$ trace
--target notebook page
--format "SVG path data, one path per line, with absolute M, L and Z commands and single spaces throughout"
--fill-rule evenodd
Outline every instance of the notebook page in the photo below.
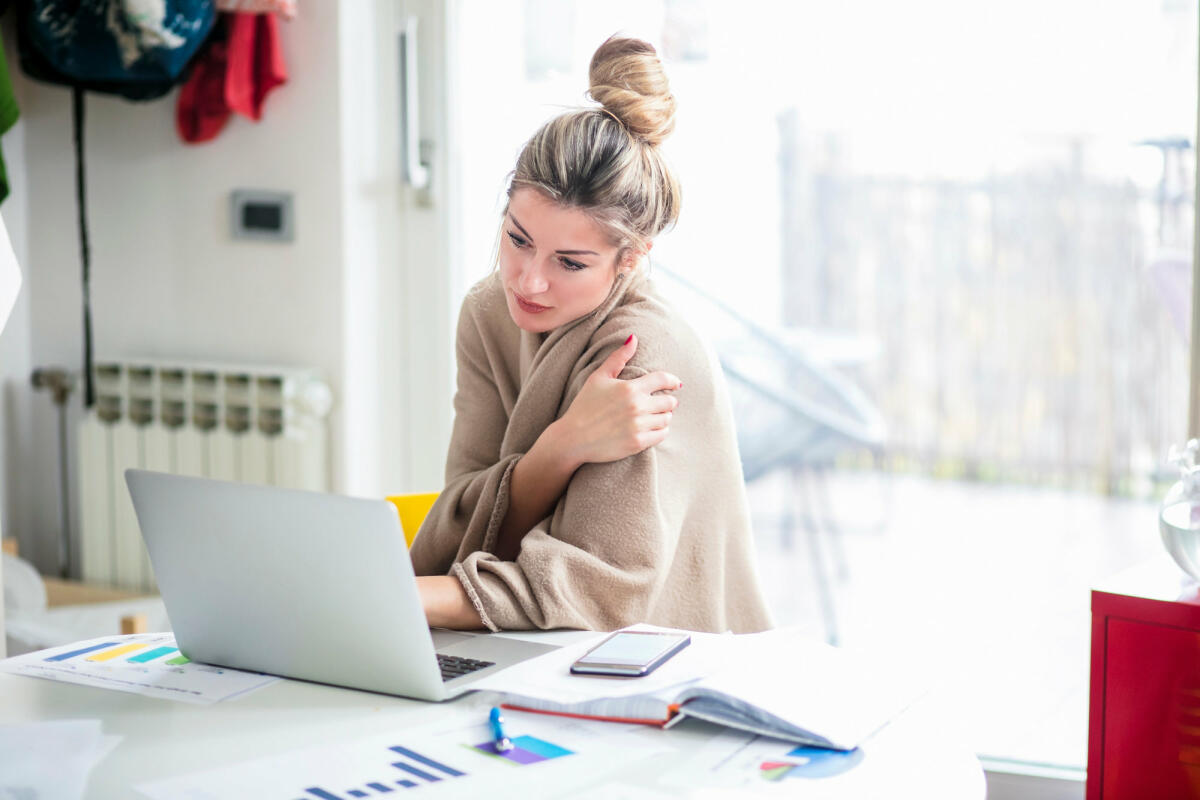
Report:
M 845 748 L 856 746 L 914 702 L 925 689 L 910 671 L 898 671 L 894 663 L 847 652 L 785 629 L 737 636 L 737 647 L 728 649 L 728 659 L 721 671 L 687 689 L 686 695 L 727 696 L 763 710 L 785 722 Z

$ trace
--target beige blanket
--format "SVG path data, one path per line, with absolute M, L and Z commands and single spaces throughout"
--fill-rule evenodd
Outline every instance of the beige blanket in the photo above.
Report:
M 593 313 L 543 335 L 522 331 L 511 320 L 497 273 L 476 284 L 462 306 L 457 333 L 458 386 L 455 401 L 456 416 L 446 467 L 446 485 L 414 540 L 412 559 L 417 575 L 454 574 L 459 578 L 486 626 L 492 630 L 569 628 L 608 630 L 639 622 L 703 631 L 759 632 L 772 624 L 758 583 L 745 494 L 727 391 L 718 365 L 688 324 L 660 300 L 640 271 L 631 278 L 619 277 L 605 302 Z M 547 426 L 566 411 L 587 377 L 633 332 L 640 346 L 621 377 L 633 378 L 662 368 L 683 380 L 668 438 L 661 444 L 617 462 L 584 465 L 574 475 L 554 511 L 526 534 L 516 562 L 500 561 L 492 552 L 507 507 L 511 470 Z

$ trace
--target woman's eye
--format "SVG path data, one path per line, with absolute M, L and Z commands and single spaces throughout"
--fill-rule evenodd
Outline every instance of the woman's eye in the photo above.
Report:
M 561 258 L 560 261 L 567 270 L 576 271 L 586 268 L 586 265 L 566 258 Z
M 525 247 L 528 243 L 524 238 L 512 232 L 507 232 L 507 234 L 514 245 L 519 248 Z

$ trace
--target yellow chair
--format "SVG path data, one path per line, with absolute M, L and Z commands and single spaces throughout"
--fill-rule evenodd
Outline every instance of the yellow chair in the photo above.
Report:
M 396 506 L 405 536 L 407 546 L 411 548 L 414 539 L 423 521 L 439 494 L 438 492 L 389 496 L 385 498 Z

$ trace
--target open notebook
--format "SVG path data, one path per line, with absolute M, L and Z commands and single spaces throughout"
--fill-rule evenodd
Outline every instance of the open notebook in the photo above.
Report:
M 499 674 L 478 688 L 500 692 L 506 705 L 518 709 L 600 719 L 668 726 L 689 717 L 803 744 L 851 750 L 898 715 L 920 695 L 919 684 L 908 675 L 897 674 L 894 665 L 843 651 L 787 629 L 756 634 L 736 635 L 693 634 L 693 643 L 649 678 L 582 678 L 568 675 L 569 664 L 587 647 L 569 648 L 543 656 Z

